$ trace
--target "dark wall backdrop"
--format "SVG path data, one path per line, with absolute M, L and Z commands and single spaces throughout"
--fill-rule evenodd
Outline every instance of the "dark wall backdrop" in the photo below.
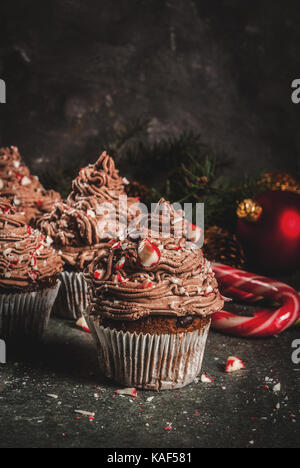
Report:
M 291 103 L 291 81 L 300 76 L 300 55 L 299 0 L 273 2 L 265 0 L 242 1 L 238 0 L 53 0 L 2 0 L 0 6 L 0 77 L 5 79 L 7 84 L 7 105 L 0 105 L 0 143 L 18 145 L 27 161 L 37 173 L 51 166 L 76 167 L 95 160 L 97 154 L 129 125 L 140 118 L 147 123 L 142 137 L 151 142 L 189 130 L 201 135 L 202 142 L 212 151 L 224 152 L 236 161 L 232 169 L 234 174 L 253 173 L 263 169 L 282 168 L 297 171 L 300 163 L 300 146 L 299 127 L 300 107 Z M 118 162 L 129 176 L 131 169 L 124 160 Z

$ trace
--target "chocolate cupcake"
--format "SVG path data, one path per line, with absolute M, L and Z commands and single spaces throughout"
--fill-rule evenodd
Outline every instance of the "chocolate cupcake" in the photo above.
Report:
M 79 176 L 73 182 L 72 191 L 66 202 L 57 204 L 55 210 L 51 213 L 46 215 L 39 221 L 38 226 L 43 234 L 52 238 L 55 247 L 61 255 L 65 263 L 65 270 L 62 275 L 62 287 L 55 308 L 55 314 L 62 317 L 76 319 L 81 317 L 89 302 L 86 283 L 83 278 L 83 271 L 91 261 L 123 236 L 127 225 L 127 214 L 138 200 L 127 196 L 125 190 L 126 179 L 122 179 L 119 175 L 112 158 L 104 152 L 96 163 L 80 170 Z M 125 201 L 128 207 L 124 206 Z
M 133 231 L 129 238 L 110 248 L 105 248 L 99 257 L 91 263 L 85 274 L 91 297 L 91 303 L 85 315 L 97 344 L 101 369 L 106 376 L 124 385 L 147 389 L 163 390 L 182 387 L 193 381 L 200 372 L 212 314 L 222 309 L 223 300 L 218 291 L 218 286 L 209 262 L 204 259 L 201 249 L 187 240 L 188 232 L 180 214 L 174 211 L 171 205 L 163 200 L 158 204 L 157 211 L 152 218 L 146 219 L 147 225 L 142 226 L 139 233 Z M 150 230 L 148 222 L 152 222 Z
M 15 210 L 8 200 L 0 197 L 0 331 L 0 338 L 8 339 L 13 338 L 25 338 L 40 337 L 47 325 L 60 285 L 59 276 L 62 270 L 63 261 L 51 246 L 51 240 L 46 238 L 39 231 L 35 230 L 26 224 L 24 216 L 15 212 Z
M 38 219 L 45 213 L 53 210 L 53 206 L 56 202 L 61 201 L 60 195 L 56 192 L 52 190 L 46 191 L 36 176 L 32 176 L 28 168 L 22 160 L 19 152 L 16 147 L 0 148 L 0 193 L 14 204 L 18 212 L 23 212 L 27 223 L 35 226 Z

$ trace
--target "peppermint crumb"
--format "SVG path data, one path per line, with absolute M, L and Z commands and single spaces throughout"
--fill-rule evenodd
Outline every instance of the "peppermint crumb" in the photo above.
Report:
M 280 393 L 281 389 L 281 384 L 279 383 L 273 387 L 273 392 L 276 393 Z
M 180 280 L 178 278 L 170 277 L 168 279 L 171 283 L 175 284 L 179 284 L 180 282 Z
M 81 410 L 75 410 L 75 413 L 80 414 L 83 416 L 94 417 L 95 415 L 95 413 L 94 412 L 90 412 Z

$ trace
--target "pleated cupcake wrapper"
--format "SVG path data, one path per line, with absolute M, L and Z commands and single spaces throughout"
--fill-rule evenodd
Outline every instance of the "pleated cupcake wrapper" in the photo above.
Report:
M 60 278 L 62 283 L 53 311 L 53 315 L 62 318 L 76 320 L 82 317 L 83 313 L 88 306 L 89 302 L 89 297 L 87 284 L 85 281 L 82 273 L 72 272 L 63 272 Z
M 101 371 L 105 376 L 126 387 L 132 387 L 149 390 L 163 390 L 181 388 L 193 382 L 201 370 L 210 323 L 200 330 L 176 335 L 146 335 L 113 330 L 100 326 L 95 318 L 87 313 L 85 315 L 96 342 Z
M 40 338 L 47 327 L 52 309 L 60 287 L 60 280 L 54 287 L 34 292 L 10 294 L 0 294 L 0 338 L 6 340 L 18 338 L 18 339 L 27 338 Z

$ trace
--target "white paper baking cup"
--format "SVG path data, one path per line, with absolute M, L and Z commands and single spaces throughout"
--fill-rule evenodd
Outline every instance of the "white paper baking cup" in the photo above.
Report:
M 124 386 L 150 390 L 163 390 L 181 388 L 193 382 L 201 370 L 207 338 L 210 327 L 210 323 L 200 330 L 181 334 L 163 335 L 146 335 L 113 330 L 99 325 L 97 318 L 85 313 L 86 318 L 97 345 L 98 354 L 101 371 L 107 377 Z
M 47 326 L 50 318 L 50 315 L 60 287 L 60 280 L 56 285 L 50 288 L 34 292 L 10 294 L 0 294 L 0 337 L 7 340 L 13 338 L 37 338 L 41 337 Z
M 61 318 L 77 320 L 82 317 L 83 313 L 89 304 L 89 300 L 88 287 L 86 281 L 84 280 L 83 273 L 71 272 L 62 272 L 60 278 L 62 284 L 56 301 L 53 310 L 53 315 Z

